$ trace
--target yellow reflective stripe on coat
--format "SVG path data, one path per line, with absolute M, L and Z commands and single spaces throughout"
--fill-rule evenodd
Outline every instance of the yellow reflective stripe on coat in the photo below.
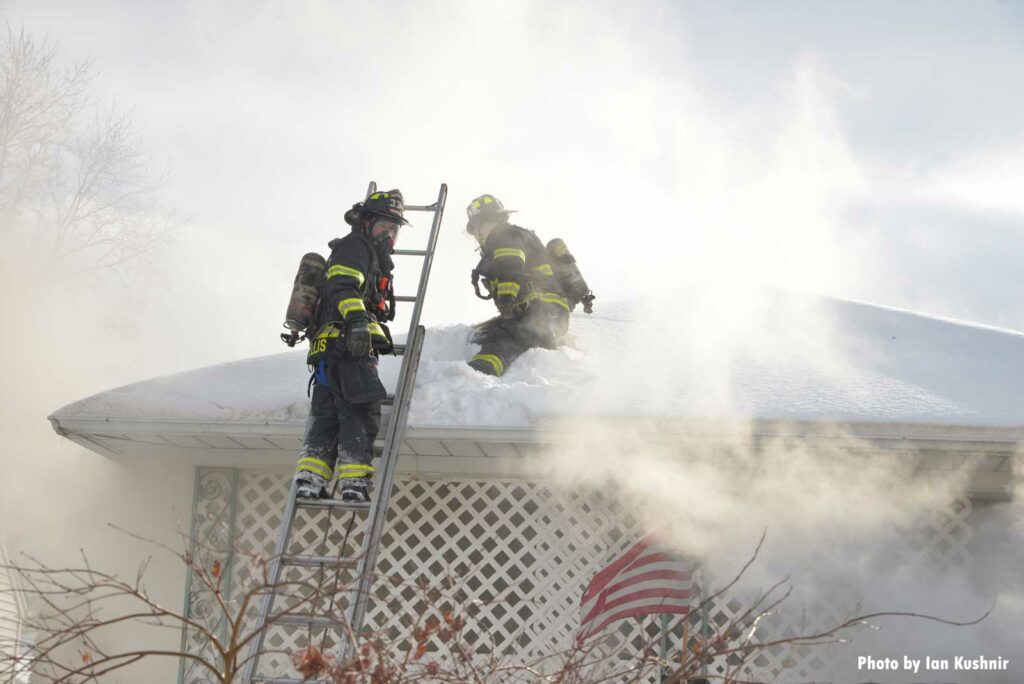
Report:
M 526 296 L 524 301 L 528 302 L 539 299 L 541 302 L 558 305 L 567 311 L 570 311 L 570 307 L 567 299 L 554 293 L 535 291 Z
M 538 274 L 546 276 L 553 276 L 554 274 L 553 270 L 550 264 L 543 264 L 541 265 L 532 267 L 531 270 Z
M 331 279 L 332 277 L 345 276 L 354 278 L 357 282 L 359 287 L 361 287 L 365 281 L 365 277 L 363 273 L 357 269 L 342 265 L 334 265 L 329 267 L 326 274 L 326 279 Z
M 489 363 L 494 369 L 497 376 L 501 376 L 504 370 L 504 366 L 501 360 L 498 356 L 491 354 L 478 354 L 473 357 L 472 361 L 480 360 Z
M 524 250 L 513 248 L 499 248 L 494 251 L 493 259 L 496 260 L 505 257 L 513 257 L 521 259 L 525 263 L 526 259 L 526 255 Z
M 504 282 L 498 282 L 496 289 L 496 295 L 501 296 L 509 295 L 513 297 L 517 297 L 520 290 L 519 283 L 512 281 L 506 281 Z
M 340 332 L 333 324 L 329 324 L 325 326 L 316 334 L 315 339 L 332 338 L 338 337 L 340 334 Z
M 369 330 L 372 335 L 376 335 L 387 338 L 381 326 L 377 322 L 371 321 L 368 325 Z
M 339 301 L 338 309 L 341 316 L 344 318 L 350 313 L 354 311 L 361 311 L 365 312 L 365 307 L 362 299 L 354 298 L 350 298 Z
M 318 474 L 328 480 L 333 477 L 333 471 L 327 462 L 313 457 L 304 457 L 299 460 L 296 468 L 296 472 L 301 472 L 306 471 Z
M 373 467 L 367 464 L 339 464 L 337 467 L 338 474 L 337 475 L 339 479 L 349 478 L 366 477 L 376 471 Z

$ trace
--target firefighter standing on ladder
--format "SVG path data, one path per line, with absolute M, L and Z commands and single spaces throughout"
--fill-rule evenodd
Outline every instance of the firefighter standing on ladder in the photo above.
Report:
M 481 261 L 473 273 L 473 284 L 481 298 L 492 298 L 500 315 L 479 326 L 473 336 L 472 341 L 481 345 L 481 351 L 468 362 L 478 372 L 501 377 L 514 360 L 531 348 L 554 349 L 565 344 L 571 305 L 554 273 L 548 250 L 534 232 L 509 223 L 508 216 L 513 211 L 505 209 L 501 202 L 492 195 L 485 194 L 473 200 L 467 208 L 468 221 L 467 230 L 480 244 Z M 480 295 L 478 285 L 481 278 L 489 296 Z
M 343 501 L 358 503 L 368 501 L 372 472 L 373 444 L 380 427 L 381 400 L 387 395 L 377 375 L 377 354 L 394 352 L 385 322 L 394 319 L 393 264 L 391 257 L 400 227 L 409 223 L 404 218 L 404 201 L 400 190 L 373 193 L 346 213 L 345 220 L 353 228 L 348 235 L 330 241 L 331 252 L 312 323 L 308 361 L 314 372 L 310 413 L 295 476 L 298 497 L 306 499 L 329 498 L 328 489 L 336 471 Z

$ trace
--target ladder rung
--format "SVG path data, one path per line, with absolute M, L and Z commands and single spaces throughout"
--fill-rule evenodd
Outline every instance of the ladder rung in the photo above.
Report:
M 361 503 L 345 502 L 340 500 L 328 499 L 308 500 L 310 499 L 300 499 L 296 501 L 296 506 L 300 508 L 311 509 L 336 509 L 357 511 L 368 510 L 371 503 Z
M 387 395 L 381 402 L 382 405 L 393 405 L 394 403 L 394 395 Z
M 341 628 L 342 622 L 335 619 L 319 616 L 303 614 L 293 614 L 291 615 L 282 615 L 272 618 L 270 622 L 272 625 L 283 626 L 302 626 L 311 625 L 315 627 L 336 627 Z M 261 681 L 257 678 L 256 681 Z
M 357 565 L 357 561 L 352 559 L 340 558 L 332 556 L 302 555 L 287 555 L 282 558 L 284 565 L 295 566 L 322 566 L 333 568 L 347 568 L 354 569 Z
M 427 256 L 427 250 L 394 250 L 392 253 L 393 255 L 404 256 Z
M 394 344 L 393 346 L 395 355 L 404 355 L 406 348 L 406 344 Z
M 402 295 L 394 297 L 397 302 L 416 302 L 418 297 L 412 296 L 407 296 Z
M 405 205 L 403 210 L 410 211 L 429 211 L 433 212 L 436 208 L 436 203 L 429 205 Z

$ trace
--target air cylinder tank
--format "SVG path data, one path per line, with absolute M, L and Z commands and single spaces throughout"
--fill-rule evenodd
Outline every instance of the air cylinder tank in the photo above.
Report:
M 326 268 L 326 261 L 323 256 L 317 253 L 307 253 L 302 258 L 295 278 L 292 292 L 288 304 L 284 326 L 295 332 L 304 331 L 312 321 L 319 294 L 319 290 Z
M 575 259 L 562 239 L 556 238 L 547 243 L 547 249 L 552 259 L 552 269 L 559 283 L 573 307 L 582 301 L 586 313 L 592 313 L 592 302 L 594 296 L 578 268 Z

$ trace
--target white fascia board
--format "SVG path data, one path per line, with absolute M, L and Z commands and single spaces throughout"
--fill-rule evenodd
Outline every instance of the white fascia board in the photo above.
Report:
M 960 450 L 969 449 L 974 445 L 984 449 L 998 445 L 1013 448 L 1024 444 L 1024 420 L 1021 426 L 976 426 L 933 423 L 884 423 L 823 421 L 804 421 L 761 419 L 748 420 L 675 418 L 630 418 L 602 417 L 598 418 L 542 422 L 536 429 L 540 433 L 557 434 L 571 431 L 581 440 L 604 441 L 618 429 L 661 442 L 716 441 L 726 443 L 747 440 L 763 440 L 780 437 L 830 441 L 858 440 L 891 447 L 896 443 L 933 448 L 943 444 Z
M 133 419 L 87 416 L 59 416 L 55 414 L 48 417 L 55 431 L 62 436 L 68 436 L 76 434 L 108 434 L 112 433 L 142 435 L 171 434 L 207 435 L 218 434 L 239 434 L 292 436 L 297 433 L 301 435 L 304 428 L 304 423 L 288 422 L 218 421 L 206 421 L 171 419 Z
M 56 433 L 66 437 L 100 434 L 131 434 L 139 436 L 169 434 L 194 435 L 248 435 L 294 437 L 304 435 L 305 422 L 202 421 L 184 420 L 148 420 L 82 416 L 65 416 L 50 415 L 49 419 Z M 537 443 L 546 441 L 543 431 L 532 428 L 452 427 L 441 426 L 430 427 L 408 426 L 404 433 L 403 439 L 447 440 L 502 443 L 509 442 Z
M 1024 427 L 894 423 L 863 423 L 841 424 L 825 422 L 756 420 L 752 421 L 678 419 L 624 418 L 605 417 L 598 419 L 547 420 L 533 427 L 491 427 L 409 426 L 404 433 L 405 440 L 431 440 L 502 444 L 538 445 L 556 443 L 570 433 L 576 441 L 606 441 L 609 435 L 620 429 L 659 443 L 669 442 L 703 444 L 760 444 L 777 437 L 796 437 L 810 441 L 839 442 L 862 440 L 876 447 L 898 450 L 920 449 L 991 452 L 1016 452 L 1024 442 Z M 221 435 L 302 438 L 305 422 L 164 420 L 125 419 L 97 416 L 60 416 L 55 414 L 49 417 L 56 433 L 82 443 L 92 435 L 211 435 Z

